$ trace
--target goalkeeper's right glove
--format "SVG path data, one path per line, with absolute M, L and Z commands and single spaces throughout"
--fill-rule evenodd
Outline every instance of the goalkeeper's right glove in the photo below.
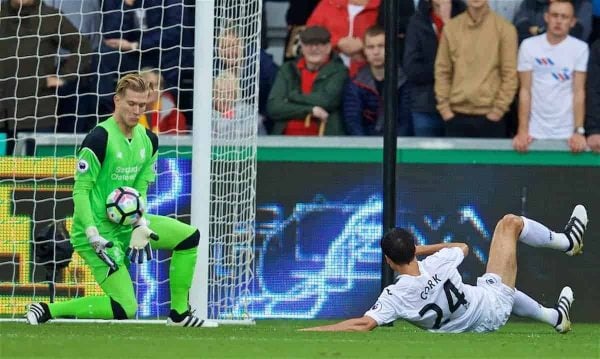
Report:
M 110 241 L 108 241 L 101 236 L 100 235 L 96 227 L 89 227 L 86 231 L 86 235 L 90 244 L 100 259 L 108 265 L 112 271 L 116 271 L 118 268 L 117 264 L 114 261 L 106 252 L 106 248 L 112 248 L 114 244 Z
M 142 217 L 136 222 L 132 224 L 133 228 L 129 245 L 126 251 L 126 255 L 129 257 L 131 262 L 140 264 L 144 262 L 144 257 L 150 262 L 153 258 L 151 245 L 149 240 L 151 239 L 155 241 L 159 240 L 159 236 L 148 227 L 148 221 Z

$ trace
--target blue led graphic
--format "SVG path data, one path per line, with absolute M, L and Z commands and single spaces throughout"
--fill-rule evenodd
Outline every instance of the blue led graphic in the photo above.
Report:
M 189 212 L 191 193 L 191 162 L 187 160 L 180 160 L 171 158 L 165 159 L 161 158 L 157 162 L 157 174 L 156 181 L 148 188 L 148 196 L 147 211 L 154 214 L 167 215 Z M 161 306 L 160 297 L 168 301 L 169 292 L 168 281 L 159 278 L 168 278 L 168 264 L 164 263 L 157 264 L 157 260 L 140 264 L 131 263 L 130 272 L 134 280 L 136 295 L 138 299 L 138 310 L 137 315 L 142 318 L 155 317 L 168 314 L 168 306 Z M 153 251 L 156 259 L 159 255 L 158 251 Z
M 157 171 L 156 181 L 148 188 L 148 198 L 147 209 L 148 213 L 152 213 L 164 215 L 175 214 L 182 214 L 186 208 L 189 210 L 191 195 L 191 161 L 187 159 L 162 158 L 157 161 L 156 173 Z
M 311 203 L 306 204 L 298 203 L 293 214 L 277 226 L 277 230 L 267 232 L 261 247 L 257 252 L 256 276 L 258 284 L 256 293 L 249 298 L 252 310 L 251 315 L 256 318 L 311 318 L 316 317 L 331 294 L 352 292 L 358 280 L 379 280 L 380 251 L 377 244 L 381 234 L 380 220 L 382 205 L 380 198 L 374 197 L 361 204 Z M 279 246 L 283 239 L 285 228 L 295 227 L 295 239 L 293 249 L 292 269 L 287 272 L 288 278 L 273 278 L 269 264 L 269 255 L 276 255 L 271 247 L 286 249 Z M 289 287 L 273 287 L 268 284 L 283 280 Z M 269 205 L 268 210 L 274 212 L 281 212 L 273 210 L 274 205 Z M 319 217 L 327 221 L 325 226 Z M 322 241 L 332 238 L 328 244 Z M 335 214 L 337 218 L 330 218 Z
M 145 262 L 142 264 L 138 264 L 132 263 L 130 269 L 134 279 L 136 296 L 138 300 L 138 310 L 137 315 L 140 317 L 156 317 L 159 313 L 156 305 L 159 286 L 157 278 L 157 273 L 156 262 Z
M 298 203 L 289 217 L 278 224 L 271 220 L 265 227 L 258 224 L 257 235 L 264 235 L 264 240 L 257 252 L 256 278 L 258 283 L 254 295 L 250 297 L 252 316 L 256 318 L 311 318 L 341 316 L 344 310 L 332 300 L 341 294 L 354 303 L 356 296 L 365 295 L 364 287 L 379 289 L 381 265 L 381 253 L 379 246 L 382 225 L 381 214 L 383 206 L 381 195 L 374 194 L 361 204 L 324 202 L 321 195 L 318 203 Z M 423 215 L 421 223 L 411 223 L 399 217 L 398 222 L 414 234 L 420 244 L 430 243 L 424 231 L 439 231 L 448 216 Z M 464 206 L 457 211 L 461 221 L 474 229 L 485 242 L 490 240 L 489 233 L 473 206 Z M 273 264 L 273 259 L 286 255 L 286 248 L 281 246 L 290 235 L 293 239 L 293 256 L 286 261 L 288 268 L 282 267 L 282 263 Z M 272 204 L 258 207 L 259 212 L 265 210 L 280 217 L 283 209 Z M 476 245 L 473 250 L 479 262 L 484 265 L 487 259 L 482 248 Z M 454 233 L 447 233 L 442 236 L 446 242 L 454 240 Z
M 361 184 L 344 191 L 314 193 L 312 202 L 297 202 L 289 209 L 281 203 L 257 203 L 255 263 L 255 277 L 246 303 L 233 303 L 234 311 L 241 311 L 242 304 L 249 304 L 251 318 L 335 318 L 359 315 L 369 308 L 380 292 L 381 252 L 379 246 L 382 224 L 382 197 L 376 185 Z M 429 210 L 424 203 L 405 201 L 400 197 L 396 223 L 412 232 L 420 244 L 457 241 L 468 241 L 474 256 L 473 265 L 484 267 L 487 261 L 487 248 L 491 239 L 490 232 L 474 203 L 457 203 L 454 210 Z M 191 161 L 187 159 L 159 159 L 157 171 L 160 175 L 149 191 L 149 211 L 164 215 L 176 213 L 189 214 L 191 186 Z M 138 312 L 139 317 L 154 317 L 168 314 L 168 260 L 159 263 L 153 262 L 132 266 L 131 272 L 137 280 L 136 289 L 140 306 Z M 221 252 L 216 248 L 210 255 L 219 256 Z M 212 269 L 218 275 L 220 269 L 216 266 Z M 342 200 L 327 200 L 328 196 Z M 218 258 L 214 258 L 214 263 L 222 263 Z M 467 271 L 465 276 L 474 276 Z

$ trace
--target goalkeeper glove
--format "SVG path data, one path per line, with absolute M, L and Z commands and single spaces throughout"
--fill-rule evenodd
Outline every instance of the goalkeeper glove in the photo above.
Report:
M 146 219 L 142 217 L 138 221 L 133 224 L 133 229 L 130 242 L 126 254 L 129 258 L 131 262 L 136 262 L 140 264 L 144 262 L 144 252 L 147 260 L 149 261 L 153 259 L 152 250 L 149 240 L 150 239 L 157 241 L 159 239 L 158 235 L 149 228 Z
M 112 271 L 116 271 L 118 268 L 117 264 L 114 261 L 106 252 L 106 248 L 112 248 L 114 244 L 110 241 L 108 241 L 101 236 L 100 235 L 96 227 L 91 226 L 86 231 L 86 235 L 90 244 L 100 259 L 108 265 Z

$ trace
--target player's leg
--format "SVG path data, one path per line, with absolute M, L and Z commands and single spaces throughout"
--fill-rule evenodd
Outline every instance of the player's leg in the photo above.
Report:
M 498 275 L 504 284 L 511 288 L 514 288 L 517 273 L 516 242 L 520 240 L 527 244 L 539 247 L 547 247 L 565 251 L 571 255 L 580 253 L 583 246 L 583 233 L 587 224 L 587 216 L 584 206 L 577 205 L 563 233 L 556 233 L 551 231 L 543 225 L 530 219 L 509 214 L 503 217 L 497 224 L 492 240 L 486 272 Z M 545 308 L 524 293 L 516 290 L 513 296 L 512 310 L 514 314 L 531 318 L 550 324 L 560 333 L 567 333 L 570 329 L 569 309 L 573 301 L 573 293 L 569 287 L 565 287 L 561 292 L 555 309 Z
M 511 288 L 515 287 L 517 269 L 516 248 L 519 235 L 524 225 L 521 217 L 510 214 L 503 217 L 497 224 L 493 236 L 489 252 L 489 258 L 486 269 L 486 273 L 493 273 L 499 276 L 504 284 Z
M 570 255 L 580 254 L 583 247 L 583 235 L 588 221 L 586 209 L 581 205 L 576 205 L 563 233 L 555 233 L 542 224 L 525 217 L 521 217 L 510 214 L 503 217 L 497 224 L 492 240 L 486 272 L 500 275 L 503 283 L 513 288 L 515 283 L 517 270 L 516 251 L 516 241 L 519 240 L 531 246 L 552 248 L 564 251 Z
M 515 298 L 511 314 L 536 320 L 550 325 L 556 329 L 559 333 L 567 333 L 570 329 L 571 325 L 569 312 L 574 300 L 573 292 L 570 287 L 564 287 L 561 292 L 554 308 L 548 308 L 543 306 L 520 290 L 516 290 Z
M 169 273 L 170 283 L 171 305 L 171 309 L 167 323 L 175 325 L 178 323 L 185 326 L 202 326 L 204 322 L 190 313 L 188 299 L 196 263 L 197 253 L 197 248 L 200 236 L 199 232 L 196 228 L 169 217 L 152 215 L 146 215 L 149 222 L 149 228 L 153 230 L 159 236 L 159 240 L 153 243 L 153 248 L 172 250 L 172 254 Z
M 118 266 L 117 270 L 112 272 L 106 263 L 101 260 L 87 242 L 87 238 L 82 240 L 74 240 L 74 248 L 90 268 L 95 279 L 106 294 L 105 296 L 89 296 L 66 301 L 47 304 L 43 303 L 34 303 L 29 306 L 26 318 L 30 324 L 39 324 L 53 318 L 105 319 L 127 319 L 133 318 L 137 309 L 137 304 L 130 275 L 124 263 L 123 251 L 118 242 L 114 241 L 116 245 L 107 252 L 114 259 Z
M 520 241 L 534 247 L 543 247 L 555 249 L 566 252 L 570 256 L 582 253 L 583 247 L 583 237 L 588 221 L 587 213 L 585 207 L 581 205 L 577 205 L 574 209 L 570 218 L 563 232 L 555 232 L 551 230 L 544 225 L 540 223 L 525 217 L 521 217 L 524 223 L 523 229 L 519 237 Z
M 515 283 L 517 270 L 516 249 L 518 236 L 523 226 L 523 221 L 520 217 L 510 214 L 505 216 L 497 223 L 490 248 L 489 257 L 485 274 L 477 279 L 477 286 L 481 291 L 481 295 L 488 302 L 487 306 L 482 306 L 479 318 L 474 328 L 475 331 L 491 331 L 496 330 L 503 326 L 510 317 L 515 298 Z

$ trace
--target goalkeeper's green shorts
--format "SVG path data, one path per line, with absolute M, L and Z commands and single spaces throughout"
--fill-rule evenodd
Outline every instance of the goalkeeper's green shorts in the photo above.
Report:
M 172 218 L 164 216 L 146 214 L 145 217 L 149 224 L 149 228 L 155 232 L 159 237 L 158 241 L 150 240 L 152 249 L 159 249 L 172 250 L 189 237 L 196 231 L 196 228 Z M 90 268 L 97 282 L 101 285 L 109 274 L 108 265 L 99 258 L 89 243 L 85 236 L 73 236 L 71 241 L 76 252 L 83 258 L 85 262 Z M 113 242 L 114 246 L 106 249 L 107 254 L 112 258 L 119 267 L 125 266 L 129 266 L 129 259 L 125 255 L 131 236 L 132 228 L 127 228 L 116 235 L 99 234 L 105 239 Z

